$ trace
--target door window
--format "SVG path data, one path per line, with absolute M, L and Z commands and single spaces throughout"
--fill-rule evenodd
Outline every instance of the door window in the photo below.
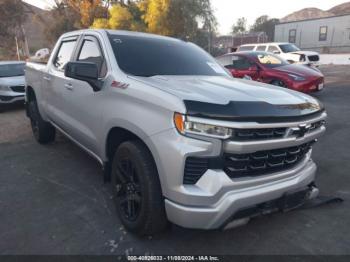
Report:
M 104 58 L 101 52 L 97 42 L 92 40 L 93 39 L 85 39 L 83 42 L 77 61 L 84 62 L 89 62 L 94 63 L 97 65 L 99 72 L 99 77 L 103 77 L 107 74 L 107 70 Z
M 65 69 L 65 65 L 70 61 L 77 40 L 75 39 L 76 40 L 64 41 L 62 42 L 55 58 L 53 64 L 57 69 L 62 71 Z
M 256 51 L 265 51 L 266 50 L 266 46 L 264 45 L 262 46 L 258 46 L 256 49 Z
M 278 53 L 276 52 L 280 53 L 279 49 L 275 46 L 271 45 L 268 47 L 267 53 L 268 52 L 273 53 L 275 52 Z
M 232 56 L 232 64 L 229 65 L 225 67 L 229 69 L 242 70 L 248 70 L 252 65 L 252 64 L 247 58 L 239 56 Z

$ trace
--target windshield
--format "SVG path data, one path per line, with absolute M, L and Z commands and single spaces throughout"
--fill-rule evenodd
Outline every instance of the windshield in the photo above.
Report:
M 6 77 L 23 76 L 24 74 L 24 68 L 25 64 L 23 63 L 19 64 L 12 64 L 0 65 L 0 77 Z
M 288 62 L 275 55 L 274 55 L 267 53 L 259 53 L 255 55 L 257 56 L 256 57 L 261 64 L 267 67 L 272 68 L 278 67 L 280 66 L 287 65 L 288 63 Z
M 282 53 L 288 53 L 298 51 L 300 51 L 300 49 L 296 46 L 293 44 L 281 44 L 283 45 L 279 45 L 280 49 L 284 52 Z
M 149 77 L 156 75 L 201 75 L 212 76 L 227 75 L 227 72 L 208 54 L 200 48 L 193 44 L 174 39 L 163 39 L 152 37 L 129 36 L 121 35 L 110 35 L 109 38 L 120 69 L 126 73 L 131 75 Z

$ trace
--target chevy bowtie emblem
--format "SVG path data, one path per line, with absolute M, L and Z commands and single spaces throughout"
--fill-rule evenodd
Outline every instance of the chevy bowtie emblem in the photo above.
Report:
M 297 136 L 300 137 L 304 137 L 307 132 L 309 131 L 311 126 L 309 125 L 303 124 L 298 126 Z

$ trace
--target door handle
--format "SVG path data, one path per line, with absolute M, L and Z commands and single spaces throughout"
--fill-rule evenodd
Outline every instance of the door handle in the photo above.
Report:
M 71 83 L 68 83 L 64 85 L 67 90 L 73 90 L 73 87 Z
M 51 81 L 51 78 L 46 76 L 44 76 L 43 79 L 47 81 Z

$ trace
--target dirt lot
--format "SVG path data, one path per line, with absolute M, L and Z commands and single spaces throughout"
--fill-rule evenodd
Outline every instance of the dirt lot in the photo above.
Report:
M 101 171 L 97 163 L 69 141 L 61 136 L 53 145 L 42 146 L 35 143 L 22 107 L 13 107 L 0 115 L 0 254 L 217 254 L 350 254 L 350 92 L 350 67 L 342 66 L 329 66 L 323 68 L 327 81 L 326 90 L 316 95 L 325 105 L 329 114 L 327 133 L 314 148 L 314 159 L 319 166 L 317 183 L 323 195 L 336 195 L 345 199 L 344 203 L 325 206 L 313 209 L 296 211 L 286 214 L 276 214 L 256 219 L 246 226 L 228 231 L 208 231 L 188 230 L 174 226 L 167 232 L 157 237 L 137 238 L 126 232 L 121 225 L 114 211 L 109 185 L 103 184 Z

